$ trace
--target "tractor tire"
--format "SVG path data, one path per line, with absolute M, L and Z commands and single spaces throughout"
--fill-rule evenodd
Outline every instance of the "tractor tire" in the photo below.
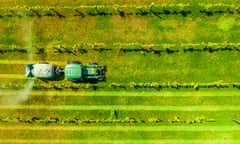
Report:
M 95 62 L 91 62 L 88 64 L 93 65 L 97 65 L 99 64 Z
M 77 61 L 68 61 L 67 64 L 83 64 L 81 62 Z
M 107 72 L 107 66 L 105 64 L 103 67 L 104 72 Z
M 38 64 L 50 64 L 47 62 L 41 62 Z

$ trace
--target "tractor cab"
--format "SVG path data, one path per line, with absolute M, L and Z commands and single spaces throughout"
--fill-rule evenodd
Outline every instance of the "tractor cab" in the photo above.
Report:
M 101 66 L 96 63 L 91 63 L 85 64 L 85 65 L 80 62 L 76 61 L 70 61 L 65 67 L 64 73 L 65 71 L 65 76 L 68 80 L 73 81 L 90 81 L 94 80 L 96 81 L 103 80 L 105 77 L 105 67 L 103 66 Z

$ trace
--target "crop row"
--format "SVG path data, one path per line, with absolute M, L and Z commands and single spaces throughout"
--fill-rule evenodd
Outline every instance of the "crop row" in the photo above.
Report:
M 39 6 L 25 6 L 1 7 L 0 12 L 0 17 L 18 17 L 20 18 L 25 16 L 32 17 L 36 17 L 40 18 L 46 16 L 64 18 L 68 16 L 77 16 L 81 17 L 90 16 L 106 16 L 119 15 L 122 17 L 129 15 L 137 15 L 139 16 L 154 15 L 160 18 L 165 15 L 176 15 L 187 16 L 191 14 L 201 14 L 209 16 L 216 14 L 239 14 L 240 10 L 239 5 L 218 3 L 216 4 L 201 4 L 203 3 L 195 4 L 186 3 L 170 4 L 165 3 L 163 4 L 156 4 L 152 3 L 148 5 L 111 5 L 107 6 L 101 5 L 97 5 L 89 6 L 85 5 L 77 6 L 51 7 Z
M 69 84 L 59 83 L 61 84 L 53 84 L 35 83 L 32 88 L 32 89 L 37 90 L 47 89 L 52 90 L 50 89 L 61 90 L 65 90 L 67 89 L 72 90 L 89 89 L 98 90 L 96 89 L 105 88 L 101 86 L 100 86 L 97 84 L 93 84 L 87 83 L 89 84 L 79 84 L 75 83 Z M 5 83 L 0 84 L 0 90 L 1 88 L 4 89 L 21 89 L 25 88 L 25 86 L 21 84 L 11 83 Z
M 218 82 L 206 83 L 186 83 L 170 82 L 164 83 L 152 82 L 138 83 L 134 82 L 130 82 L 128 85 L 128 87 L 137 89 L 140 88 L 153 88 L 159 90 L 163 89 L 164 88 L 173 88 L 177 89 L 184 88 L 192 88 L 196 90 L 199 90 L 201 88 L 232 88 L 240 88 L 240 83 L 225 83 L 222 81 L 216 81 Z M 108 86 L 110 87 L 117 88 L 127 87 L 125 85 L 117 83 L 112 83 Z
M 216 120 L 214 119 L 208 119 L 204 116 L 200 116 L 193 119 L 184 120 L 179 117 L 180 116 L 176 116 L 172 119 L 168 120 L 168 122 L 173 123 L 184 123 L 191 124 L 196 123 L 211 122 L 216 122 Z
M 65 45 L 43 46 L 32 46 L 31 48 L 27 47 L 23 47 L 14 45 L 9 46 L 7 45 L 1 45 L 0 48 L 0 54 L 15 52 L 26 53 L 30 50 L 32 50 L 37 54 L 52 53 L 61 54 L 65 54 L 63 53 L 77 55 L 88 53 L 90 51 L 96 51 L 101 52 L 106 51 L 117 50 L 121 53 L 134 52 L 147 53 L 151 53 L 159 55 L 161 55 L 161 53 L 167 53 L 169 54 L 177 52 L 195 52 L 193 51 L 200 52 L 208 52 L 229 51 L 240 51 L 240 43 L 214 43 L 208 42 L 210 43 L 206 43 L 202 42 L 204 43 L 193 43 L 171 44 L 153 44 L 131 43 L 116 43 L 108 45 L 104 43 L 82 43 L 74 45 Z
M 0 122 L 17 123 L 40 123 L 44 124 L 48 123 L 67 124 L 78 124 L 101 123 L 156 123 L 165 122 L 165 121 L 159 118 L 149 118 L 146 120 L 136 118 L 132 117 L 126 117 L 122 119 L 113 118 L 101 119 L 82 118 L 64 118 L 48 117 L 44 118 L 40 117 L 31 117 L 28 116 L 24 117 L 9 118 L 9 117 L 4 118 L 0 118 Z M 172 119 L 169 119 L 168 122 L 171 123 L 184 123 L 191 124 L 209 122 L 216 122 L 216 120 L 214 119 L 209 119 L 204 116 L 201 116 L 191 119 L 184 120 L 179 117 L 180 116 L 176 116 Z
M 176 89 L 185 88 L 198 90 L 202 88 L 219 88 L 217 89 L 224 88 L 235 88 L 240 89 L 240 83 L 227 83 L 220 81 L 216 82 L 208 83 L 188 83 L 168 82 L 164 83 L 154 82 L 140 82 L 142 83 L 136 82 L 130 82 L 127 84 L 123 84 L 115 82 L 109 83 L 108 87 L 104 84 L 95 84 L 89 83 L 85 84 L 75 83 L 67 84 L 61 83 L 57 84 L 43 83 L 36 83 L 33 85 L 33 89 L 36 90 L 46 89 L 51 90 L 51 89 L 60 90 L 79 90 L 83 89 L 88 90 L 113 89 L 143 89 L 143 88 L 160 90 L 163 89 L 167 89 L 172 88 Z M 3 82 L 0 86 L 1 89 L 23 89 L 25 85 L 20 84 L 10 83 L 6 83 L 5 85 Z

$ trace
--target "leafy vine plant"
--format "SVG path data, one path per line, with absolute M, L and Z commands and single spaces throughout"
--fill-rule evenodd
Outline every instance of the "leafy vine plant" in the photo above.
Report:
M 240 43 L 229 43 L 225 42 L 221 43 L 214 43 L 210 42 L 206 43 L 202 42 L 203 43 L 190 43 L 174 44 L 168 43 L 170 44 L 164 44 L 154 43 L 150 44 L 138 43 L 114 43 L 110 45 L 103 43 L 99 43 L 95 42 L 93 43 L 82 43 L 71 45 L 49 45 L 45 46 L 39 45 L 34 45 L 33 48 L 36 49 L 36 53 L 38 54 L 45 53 L 61 53 L 72 54 L 76 55 L 85 53 L 88 51 L 92 51 L 92 50 L 100 52 L 115 50 L 119 50 L 121 52 L 131 52 L 152 53 L 159 54 L 163 52 L 170 54 L 176 52 L 211 52 L 209 53 L 220 51 L 233 51 L 240 52 Z M 25 47 L 14 45 L 0 45 L 0 54 L 13 52 L 17 52 L 26 53 L 28 49 L 29 48 Z
M 161 18 L 161 16 L 170 15 L 187 16 L 190 14 L 199 13 L 202 15 L 211 16 L 217 14 L 239 14 L 240 12 L 239 6 L 236 4 L 212 3 L 205 4 L 201 3 L 196 4 L 188 3 L 177 3 L 175 4 L 171 3 L 167 3 L 159 4 L 151 3 L 148 5 L 94 5 L 90 6 L 86 5 L 74 6 L 43 6 L 39 5 L 33 6 L 22 6 L 18 5 L 11 7 L 4 6 L 0 8 L 0 17 L 20 17 L 25 16 L 42 18 L 43 16 L 47 16 L 63 18 L 70 16 L 78 16 L 82 18 L 86 16 L 104 16 L 111 15 L 109 16 L 118 15 L 122 17 L 127 16 L 125 15 L 151 16 L 153 15 Z M 192 11 L 192 5 L 194 5 L 195 9 L 197 8 L 197 10 Z

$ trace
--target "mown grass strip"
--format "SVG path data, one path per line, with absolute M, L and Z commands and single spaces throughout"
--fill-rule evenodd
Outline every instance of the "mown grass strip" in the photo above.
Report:
M 21 60 L 14 60 L 0 59 L 0 64 L 9 64 L 7 65 L 12 64 L 10 65 L 18 64 L 24 64 L 22 65 L 32 63 L 34 63 L 32 64 L 39 63 L 39 61 L 35 61 Z M 60 65 L 64 63 L 65 65 L 66 63 L 66 62 L 52 61 L 47 61 L 50 63 Z
M 23 74 L 0 74 L 0 79 L 27 79 L 27 77 Z
M 162 97 L 190 97 L 194 96 L 203 97 L 231 97 L 240 96 L 239 91 L 230 90 L 228 91 L 221 90 L 217 91 L 160 91 L 156 92 L 138 91 L 76 91 L 78 92 L 72 91 L 58 91 L 54 90 L 56 91 L 31 91 L 31 93 L 29 94 L 36 96 L 51 96 L 64 97 L 68 96 L 72 97 L 75 96 L 79 97 L 82 96 L 87 97 L 96 96 L 103 97 L 101 96 L 116 97 L 120 96 L 129 97 L 153 97 L 157 96 Z M 11 91 L 7 90 L 2 90 L 1 92 L 0 90 L 0 95 L 14 95 L 18 93 L 20 91 L 14 91 L 16 90 Z
M 17 109 L 23 109 L 38 110 L 42 109 L 49 110 L 116 110 L 135 111 L 139 111 L 143 110 L 148 111 L 238 111 L 240 110 L 240 106 L 235 106 L 227 105 L 221 106 L 217 105 L 213 106 L 214 105 L 208 106 L 162 106 L 142 105 L 51 105 L 53 106 L 49 105 L 0 105 L 0 109 L 12 109 L 16 110 Z
M 113 144 L 111 143 L 126 144 L 140 144 L 138 143 L 151 144 L 155 143 L 168 144 L 170 143 L 173 144 L 214 144 L 212 143 L 223 144 L 229 143 L 234 144 L 238 144 L 240 140 L 240 139 L 212 139 L 208 140 L 202 139 L 156 139 L 152 140 L 144 139 L 127 139 L 107 140 L 89 139 L 47 139 L 40 139 L 42 140 L 36 139 L 0 139 L 1 142 L 8 143 L 49 143 L 68 143 L 66 144 L 73 143 L 77 143 L 75 144 L 84 143 L 96 144 L 99 143 L 106 143 Z
M 21 130 L 46 131 L 52 130 L 65 131 L 220 131 L 240 131 L 239 126 L 21 126 L 17 125 L 19 126 L 10 126 L 12 127 L 6 126 L 0 126 L 0 130 Z

